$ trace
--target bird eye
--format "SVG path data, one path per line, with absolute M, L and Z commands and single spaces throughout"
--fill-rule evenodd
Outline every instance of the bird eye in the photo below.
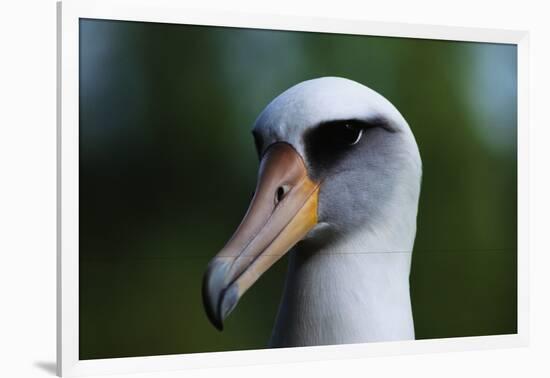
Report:
M 365 139 L 370 139 L 371 134 L 376 137 L 376 133 L 373 129 L 382 129 L 392 133 L 395 132 L 384 118 L 371 118 L 369 119 L 346 119 L 323 122 L 308 130 L 304 134 L 303 139 L 306 155 L 312 171 L 319 171 L 335 165 L 342 158 L 349 154 L 353 154 L 363 148 L 367 148 L 371 141 Z
M 357 126 L 350 123 L 346 123 L 345 125 L 346 131 L 347 137 L 346 135 L 347 143 L 348 145 L 352 146 L 358 143 L 361 139 L 363 135 L 363 128 Z

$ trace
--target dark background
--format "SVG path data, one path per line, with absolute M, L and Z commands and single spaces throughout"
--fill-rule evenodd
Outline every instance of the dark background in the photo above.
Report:
M 517 167 L 516 163 L 517 75 L 516 46 L 507 45 L 273 31 L 113 21 L 80 20 L 80 359 L 84 359 L 265 348 L 275 317 L 286 269 L 286 259 L 276 264 L 244 296 L 220 333 L 210 325 L 202 309 L 200 290 L 204 267 L 231 235 L 243 215 L 254 188 L 258 163 L 250 130 L 257 115 L 272 98 L 297 82 L 321 76 L 341 76 L 363 83 L 387 97 L 407 119 L 417 139 L 423 161 L 424 171 L 411 280 L 411 291 L 416 334 L 418 339 L 515 333 L 517 329 L 517 249 Z

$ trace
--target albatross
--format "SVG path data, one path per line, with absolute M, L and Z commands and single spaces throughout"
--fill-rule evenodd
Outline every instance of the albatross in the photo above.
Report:
M 251 203 L 240 225 L 225 246 L 209 263 L 203 279 L 202 295 L 206 314 L 215 327 L 222 331 L 224 319 L 232 312 L 241 297 L 263 273 L 285 254 L 289 252 L 289 264 L 281 301 L 269 345 L 273 347 L 285 347 L 359 343 L 415 339 L 409 287 L 409 278 L 414 240 L 422 169 L 420 154 L 412 131 L 399 111 L 384 97 L 368 87 L 348 79 L 333 77 L 324 77 L 302 82 L 288 89 L 273 100 L 258 116 L 252 131 L 260 161 L 257 184 Z

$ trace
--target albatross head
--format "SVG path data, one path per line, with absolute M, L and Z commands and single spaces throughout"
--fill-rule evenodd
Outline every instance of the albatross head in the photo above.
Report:
M 336 246 L 340 253 L 359 253 L 371 251 L 381 253 L 412 249 L 416 227 L 416 215 L 420 188 L 421 160 L 414 137 L 405 120 L 392 104 L 378 93 L 356 82 L 341 78 L 325 77 L 303 82 L 292 87 L 277 97 L 264 109 L 255 122 L 253 133 L 260 160 L 257 187 L 247 213 L 233 236 L 209 264 L 203 280 L 203 300 L 208 317 L 218 329 L 222 329 L 224 320 L 233 309 L 244 292 L 277 260 L 294 247 L 297 254 L 304 250 L 314 254 L 329 245 Z M 345 240 L 356 240 L 352 244 Z M 356 235 L 370 235 L 362 238 Z

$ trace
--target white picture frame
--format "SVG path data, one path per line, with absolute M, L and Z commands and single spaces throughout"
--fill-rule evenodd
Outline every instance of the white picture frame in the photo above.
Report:
M 58 202 L 57 311 L 57 371 L 60 376 L 72 376 L 177 370 L 190 368 L 215 367 L 313 360 L 355 358 L 360 357 L 527 346 L 529 333 L 528 314 L 528 116 L 528 59 L 529 39 L 527 31 L 519 31 L 371 22 L 364 21 L 286 16 L 271 14 L 251 14 L 235 12 L 187 9 L 177 1 L 147 1 L 143 0 L 98 2 L 89 0 L 58 2 L 58 171 L 57 190 Z M 79 73 L 79 28 L 79 18 L 85 18 L 252 28 L 297 31 L 306 31 L 461 41 L 517 44 L 518 64 L 518 314 L 517 334 L 365 344 L 257 350 L 91 360 L 79 360 L 78 293 L 78 219 L 79 137 L 78 133 L 79 111 L 78 95 Z

